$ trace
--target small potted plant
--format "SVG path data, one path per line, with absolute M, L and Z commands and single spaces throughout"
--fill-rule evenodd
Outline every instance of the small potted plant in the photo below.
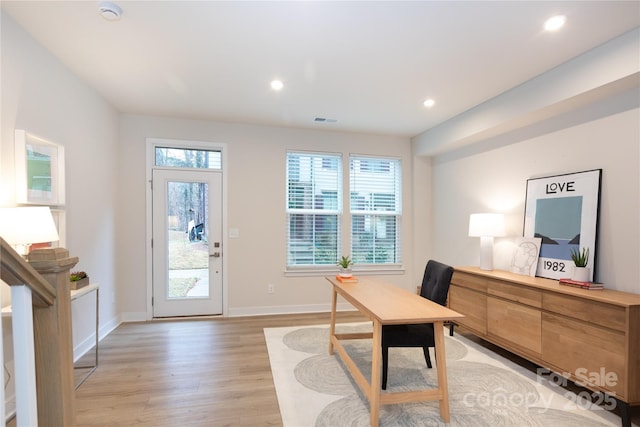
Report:
M 71 272 L 70 277 L 70 290 L 76 290 L 85 286 L 89 284 L 89 278 L 87 274 L 83 271 L 74 271 L 76 272 Z
M 352 271 L 351 267 L 353 263 L 349 256 L 342 256 L 338 262 L 337 264 L 340 268 L 339 276 L 342 277 L 352 277 Z
M 589 258 L 589 248 L 582 248 L 582 250 L 573 248 L 571 251 L 571 257 L 575 265 L 573 271 L 572 279 L 577 281 L 584 282 L 590 282 L 590 268 L 587 267 Z

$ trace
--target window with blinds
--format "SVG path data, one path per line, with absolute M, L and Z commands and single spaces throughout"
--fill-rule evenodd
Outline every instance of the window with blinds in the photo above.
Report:
M 342 205 L 342 175 L 341 156 L 329 154 L 288 152 L 286 169 L 287 185 L 287 205 L 286 210 L 288 231 L 287 236 L 287 266 L 335 265 L 340 249 Z
M 401 165 L 399 159 L 386 159 L 374 157 L 356 156 L 350 156 L 350 178 L 351 254 L 354 264 L 401 264 L 401 249 L 400 228 L 402 211 L 401 194 Z

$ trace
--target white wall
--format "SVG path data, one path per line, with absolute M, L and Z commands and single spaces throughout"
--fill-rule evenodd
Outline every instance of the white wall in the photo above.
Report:
M 507 216 L 509 236 L 522 236 L 526 183 L 526 179 L 600 168 L 603 169 L 597 255 L 597 280 L 605 283 L 608 288 L 636 293 L 640 293 L 640 163 L 640 111 L 637 107 L 610 115 L 499 148 L 479 153 L 460 153 L 441 156 L 435 159 L 433 167 L 434 254 L 457 265 L 479 265 L 479 239 L 467 236 L 469 214 L 476 212 L 504 212 Z M 508 269 L 509 256 L 507 245 L 496 244 L 496 268 Z M 609 109 L 616 110 L 616 103 L 626 104 L 629 98 L 618 97 L 607 102 Z M 629 94 L 635 97 L 637 105 L 638 93 L 637 89 Z
M 346 162 L 350 153 L 392 156 L 401 158 L 403 171 L 403 246 L 405 274 L 384 277 L 410 290 L 414 286 L 413 215 L 412 169 L 413 165 L 409 138 L 367 135 L 173 119 L 130 115 L 124 115 L 121 120 L 119 194 L 118 281 L 122 291 L 120 302 L 124 319 L 144 319 L 148 295 L 147 286 L 149 280 L 144 269 L 147 246 L 145 242 L 145 185 L 145 139 L 151 137 L 224 143 L 228 146 L 227 179 L 227 227 L 239 229 L 240 239 L 230 239 L 223 253 L 227 258 L 228 314 L 233 315 L 328 310 L 330 301 L 329 285 L 323 277 L 285 277 L 286 255 L 285 188 L 285 157 L 287 149 L 342 153 Z M 267 284 L 275 284 L 275 294 L 267 294 Z M 424 268 L 424 261 L 417 269 Z
M 596 268 L 596 280 L 604 282 L 608 288 L 640 293 L 640 90 L 640 29 L 635 29 L 575 58 L 412 139 L 414 155 L 423 156 L 432 155 L 432 233 L 430 237 L 434 256 L 454 265 L 479 265 L 479 239 L 467 237 L 469 214 L 477 212 L 502 212 L 506 214 L 509 237 L 522 236 L 527 179 L 602 168 L 602 181 Z M 511 257 L 513 237 L 496 241 L 494 268 L 508 269 Z M 445 143 L 459 148 L 443 154 L 441 150 Z
M 227 250 L 228 313 L 232 315 L 327 309 L 329 305 L 329 288 L 322 277 L 285 277 L 284 167 L 286 149 L 316 150 L 342 153 L 346 157 L 350 153 L 393 156 L 402 158 L 404 190 L 403 238 L 404 274 L 386 277 L 410 290 L 420 276 L 426 259 L 424 239 L 415 251 L 413 235 L 413 164 L 409 138 L 326 132 L 125 115 L 121 116 L 98 95 L 81 81 L 7 16 L 2 15 L 2 130 L 0 205 L 14 206 L 13 130 L 19 128 L 65 146 L 67 169 L 67 228 L 66 245 L 72 255 L 81 258 L 77 268 L 87 271 L 93 280 L 101 285 L 100 319 L 103 330 L 113 327 L 121 320 L 138 320 L 146 318 L 149 278 L 146 274 L 145 207 L 145 139 L 154 137 L 223 142 L 228 146 L 228 226 L 240 229 L 241 238 L 230 240 Z M 76 345 L 92 342 L 92 302 L 88 300 L 77 304 L 73 314 L 87 320 L 75 326 Z M 276 284 L 276 294 L 266 295 L 266 283 Z M 427 215 L 426 204 L 422 203 L 419 213 Z M 417 265 L 418 274 L 414 274 L 414 259 Z
M 101 301 L 100 314 L 103 333 L 117 325 L 117 308 L 115 304 L 116 285 L 115 280 L 115 203 L 117 163 L 118 114 L 96 92 L 79 79 L 5 14 L 1 15 L 1 84 L 2 94 L 0 162 L 0 206 L 15 206 L 14 153 L 14 129 L 22 129 L 53 142 L 64 145 L 66 158 L 66 244 L 71 256 L 79 256 L 79 262 L 74 270 L 85 270 L 93 281 L 101 284 Z M 80 345 L 94 333 L 95 320 L 90 302 L 74 305 L 74 345 Z M 4 284 L 3 303 L 8 302 L 5 298 L 7 288 Z

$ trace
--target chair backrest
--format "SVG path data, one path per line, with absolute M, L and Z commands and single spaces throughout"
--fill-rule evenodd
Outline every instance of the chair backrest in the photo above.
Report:
M 434 260 L 429 260 L 425 269 L 421 289 L 421 296 L 437 303 L 441 305 L 446 306 L 448 292 L 453 271 L 453 267 L 444 264 Z

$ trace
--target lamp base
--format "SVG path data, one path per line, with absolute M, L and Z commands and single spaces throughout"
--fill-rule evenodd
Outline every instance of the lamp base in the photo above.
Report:
M 493 270 L 493 250 L 494 238 L 491 236 L 480 236 L 480 270 Z

